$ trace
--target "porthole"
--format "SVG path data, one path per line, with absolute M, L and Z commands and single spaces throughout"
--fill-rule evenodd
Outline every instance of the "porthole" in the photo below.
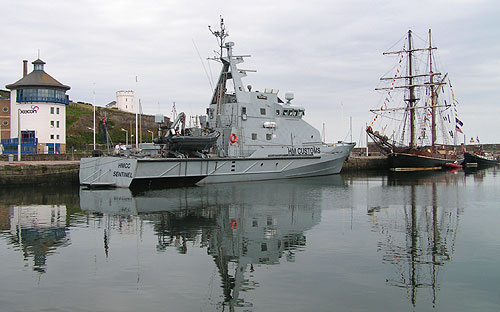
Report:
M 3 109 L 4 112 L 8 112 L 9 109 L 6 105 Z
M 8 126 L 9 122 L 6 120 L 4 120 L 2 124 L 4 125 L 2 126 Z

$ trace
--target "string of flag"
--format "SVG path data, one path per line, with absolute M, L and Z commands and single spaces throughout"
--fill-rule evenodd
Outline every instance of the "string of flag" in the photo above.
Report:
M 404 57 L 404 53 L 400 53 L 400 56 L 398 62 L 397 68 L 391 83 L 391 87 L 386 96 L 384 100 L 383 104 L 380 108 L 381 111 L 388 108 L 388 104 L 389 104 L 392 98 L 391 91 L 394 90 L 396 80 L 399 75 L 400 75 Z M 379 115 L 377 114 L 376 114 L 370 125 L 372 128 Z M 403 47 L 403 50 L 407 49 L 406 48 L 406 43 Z

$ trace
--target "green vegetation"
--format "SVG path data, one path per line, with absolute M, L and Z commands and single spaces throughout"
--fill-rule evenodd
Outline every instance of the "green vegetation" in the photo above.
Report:
M 66 107 L 66 137 L 67 151 L 88 151 L 92 149 L 93 139 L 93 105 L 80 102 L 76 103 L 72 102 Z M 135 131 L 135 114 L 125 112 L 114 109 L 109 109 L 102 107 L 96 107 L 96 142 L 102 149 L 106 142 L 103 133 L 103 121 L 105 117 L 107 121 L 107 129 L 110 138 L 113 143 L 119 142 L 126 143 L 126 132 L 120 129 L 128 129 L 129 138 L 128 139 L 129 143 L 136 140 L 130 137 Z M 153 131 L 157 128 L 154 122 L 154 116 L 148 116 L 146 115 L 142 117 L 143 121 L 142 140 L 144 142 L 149 138 L 147 130 Z

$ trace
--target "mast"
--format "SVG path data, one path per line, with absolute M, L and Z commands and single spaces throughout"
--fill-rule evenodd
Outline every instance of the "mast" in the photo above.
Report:
M 224 21 L 221 15 L 220 17 L 220 30 L 213 31 L 209 25 L 208 27 L 210 31 L 216 38 L 218 42 L 220 48 L 220 52 L 219 59 L 223 64 L 217 85 L 214 91 L 211 103 L 216 104 L 216 116 L 217 114 L 216 123 L 216 127 L 220 127 L 220 117 L 222 110 L 223 101 L 226 89 L 226 84 L 230 65 L 229 62 L 224 59 L 223 55 L 223 51 L 226 37 L 229 35 L 225 28 Z
M 433 153 L 435 149 L 436 135 L 436 115 L 435 106 L 437 101 L 436 96 L 437 98 L 437 93 L 434 92 L 433 78 L 434 74 L 433 73 L 432 52 L 431 33 L 431 29 L 429 29 L 429 64 L 430 84 L 431 106 L 431 139 L 432 137 L 431 145 L 431 149 Z
M 413 85 L 413 51 L 411 35 L 411 29 L 408 32 L 408 75 L 409 95 L 409 99 L 407 99 L 408 104 L 410 112 L 410 147 L 415 147 L 415 111 L 413 108 L 417 100 L 415 97 L 415 88 Z

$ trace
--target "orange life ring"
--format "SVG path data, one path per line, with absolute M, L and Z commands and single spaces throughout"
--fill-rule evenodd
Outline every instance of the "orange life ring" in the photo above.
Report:
M 230 141 L 231 145 L 237 141 L 237 137 L 236 134 L 232 133 L 230 136 Z
M 238 223 L 236 219 L 231 218 L 231 228 L 234 229 L 238 227 Z

